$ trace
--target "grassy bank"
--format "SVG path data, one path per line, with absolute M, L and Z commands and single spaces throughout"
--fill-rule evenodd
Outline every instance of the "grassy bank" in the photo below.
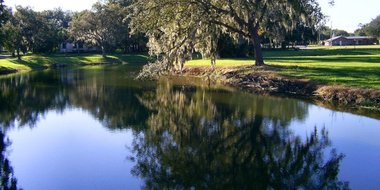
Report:
M 110 55 L 104 58 L 100 55 L 94 54 L 58 54 L 54 55 L 31 55 L 23 56 L 21 61 L 16 58 L 4 58 L 0 59 L 0 72 L 3 72 L 3 74 L 14 72 L 25 72 L 33 70 L 39 70 L 51 67 L 76 66 L 103 64 L 121 63 L 128 64 L 128 63 L 132 64 L 142 64 L 147 62 L 149 56 L 141 55 L 126 55 L 122 54 L 114 55 Z
M 254 61 L 251 59 L 222 59 L 217 61 L 216 70 L 211 74 L 209 70 L 210 60 L 197 60 L 189 61 L 186 66 L 185 73 L 192 75 L 207 75 L 228 84 L 257 92 L 281 93 L 304 96 L 313 97 L 339 105 L 344 105 L 352 107 L 364 107 L 374 109 L 380 109 L 380 46 L 364 46 L 360 47 L 326 47 L 301 50 L 279 50 L 265 51 L 264 53 L 267 66 L 261 67 L 252 67 Z
M 316 48 L 294 51 L 296 50 L 280 50 L 264 51 L 265 62 L 274 68 L 266 71 L 288 77 L 300 79 L 309 79 L 317 82 L 321 84 L 351 86 L 363 88 L 380 88 L 380 46 L 360 46 L 356 47 L 328 47 Z M 254 61 L 251 59 L 219 59 L 216 66 L 226 68 L 226 67 L 247 66 L 253 65 Z M 187 66 L 189 67 L 210 66 L 210 61 L 208 60 L 195 60 L 187 62 Z M 243 72 L 256 72 L 252 69 L 248 69 Z

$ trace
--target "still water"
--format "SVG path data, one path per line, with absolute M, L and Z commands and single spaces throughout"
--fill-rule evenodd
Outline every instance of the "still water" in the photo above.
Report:
M 126 66 L 110 67 L 104 68 L 94 68 L 46 71 L 0 79 L 0 141 L 3 189 L 22 188 L 26 190 L 105 189 L 306 189 L 380 189 L 380 119 L 380 114 L 368 113 L 371 117 L 328 109 L 300 100 L 282 97 L 260 96 L 222 87 L 199 84 L 191 78 L 166 79 L 158 82 L 145 82 L 132 80 L 135 72 Z

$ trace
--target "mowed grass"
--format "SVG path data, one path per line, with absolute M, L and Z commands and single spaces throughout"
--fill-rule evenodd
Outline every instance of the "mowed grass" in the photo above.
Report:
M 12 61 L 14 60 L 6 59 L 0 59 L 0 68 L 4 68 L 13 69 L 20 71 L 28 71 L 32 69 L 27 66 L 22 64 L 19 64 Z
M 278 50 L 264 51 L 264 55 L 266 64 L 276 66 L 273 72 L 290 77 L 314 80 L 324 84 L 337 85 L 353 86 L 365 88 L 380 88 L 380 46 L 359 46 L 357 47 L 316 47 L 309 49 L 294 51 L 296 50 Z M 254 59 L 222 59 L 217 61 L 217 67 L 245 66 L 254 64 Z M 187 65 L 191 67 L 198 66 L 206 66 L 210 65 L 210 60 L 194 60 L 188 62 Z
M 11 69 L 14 69 L 20 72 L 40 69 L 55 64 L 64 64 L 68 66 L 90 65 L 96 63 L 113 63 L 136 64 L 143 64 L 148 61 L 149 57 L 144 55 L 127 55 L 123 54 L 113 55 L 108 55 L 107 58 L 103 58 L 101 55 L 95 54 L 57 54 L 53 55 L 31 55 L 23 56 L 21 61 L 17 60 L 17 58 L 4 58 L 0 59 L 0 67 Z

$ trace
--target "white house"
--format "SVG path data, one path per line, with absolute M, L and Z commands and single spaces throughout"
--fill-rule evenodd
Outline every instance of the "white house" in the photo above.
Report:
M 61 53 L 65 53 L 82 52 L 93 52 L 98 50 L 96 48 L 85 44 L 80 42 L 78 43 L 64 42 L 60 44 L 59 51 Z

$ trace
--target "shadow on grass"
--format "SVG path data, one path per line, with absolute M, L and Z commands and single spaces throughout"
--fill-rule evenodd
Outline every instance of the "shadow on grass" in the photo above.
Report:
M 358 64 L 363 63 L 378 63 L 380 66 L 380 55 L 378 56 L 368 57 L 364 56 L 352 57 L 354 56 L 336 57 L 337 58 L 331 57 L 276 57 L 270 57 L 265 59 L 268 61 L 274 61 L 287 63 L 296 62 L 294 63 L 307 62 L 316 62 L 320 63 L 327 62 L 341 63 L 354 62 L 358 62 Z
M 264 50 L 264 57 L 267 58 L 275 57 L 294 56 L 324 56 L 343 55 L 379 55 L 380 48 L 369 48 L 355 49 L 349 48 L 345 49 L 343 48 L 341 49 L 309 49 L 294 51 L 296 50 Z
M 376 88 L 380 88 L 380 72 L 378 67 L 360 67 L 338 68 L 331 68 L 321 67 L 317 68 L 311 67 L 284 66 L 283 66 L 276 66 L 279 72 L 286 75 L 291 76 L 299 78 L 308 78 L 326 84 L 337 83 L 351 86 L 366 87 Z
M 150 57 L 143 55 L 122 55 L 124 54 L 116 55 L 108 55 L 105 59 L 101 55 L 95 54 L 55 54 L 53 55 L 36 55 L 26 56 L 22 57 L 22 60 L 10 60 L 10 62 L 26 66 L 34 70 L 38 70 L 58 64 L 68 66 L 94 65 L 103 64 L 119 64 L 123 63 L 134 64 L 139 64 L 139 65 L 147 63 Z
M 145 64 L 150 61 L 153 61 L 153 58 L 149 57 L 148 55 L 134 54 L 128 55 L 120 54 L 118 55 L 114 55 L 116 58 L 124 63 L 133 64 Z
M 12 60 L 10 61 L 11 63 L 23 65 L 28 67 L 34 70 L 43 69 L 44 67 L 44 65 L 42 64 L 38 64 L 31 62 L 27 60 L 22 60 L 24 59 L 19 60 L 15 59 L 17 60 Z
M 5 67 L 0 66 L 0 75 L 9 74 L 17 72 L 17 70 L 13 69 L 12 69 Z

